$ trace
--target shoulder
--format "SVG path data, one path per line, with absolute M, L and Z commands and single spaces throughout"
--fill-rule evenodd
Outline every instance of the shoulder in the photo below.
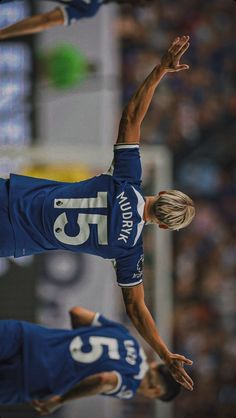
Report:
M 125 337 L 130 336 L 128 329 L 122 324 L 111 319 L 109 319 L 102 314 L 97 312 L 92 323 L 91 326 L 101 327 L 102 332 L 104 332 L 105 329 L 106 331 L 106 327 L 113 328 L 114 335 L 118 331 L 120 336 L 122 332 L 124 338 L 127 338 Z
M 71 4 L 72 7 L 75 7 L 85 12 L 87 17 L 95 15 L 100 8 L 104 3 L 103 0 L 72 0 L 70 4 Z

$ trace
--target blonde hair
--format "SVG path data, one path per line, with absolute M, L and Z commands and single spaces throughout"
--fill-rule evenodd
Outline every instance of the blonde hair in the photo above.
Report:
M 170 230 L 178 230 L 185 227 L 189 225 L 193 219 L 195 215 L 195 211 L 194 204 L 191 198 L 185 194 L 177 190 L 166 190 L 159 195 L 152 205 L 151 209 L 153 214 L 157 219 L 159 223 L 166 225 Z

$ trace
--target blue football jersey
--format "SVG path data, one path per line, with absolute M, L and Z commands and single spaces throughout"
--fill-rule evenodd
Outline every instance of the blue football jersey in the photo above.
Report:
M 60 7 L 63 13 L 64 17 L 64 24 L 66 25 L 70 25 L 74 23 L 83 18 L 89 18 L 95 16 L 99 10 L 103 3 L 103 0 L 56 0 L 57 3 L 60 3 L 65 5 Z
M 111 371 L 117 374 L 117 385 L 112 391 L 102 394 L 124 399 L 131 399 L 137 390 L 148 368 L 144 351 L 136 340 L 125 327 L 104 317 L 97 313 L 91 326 L 81 327 L 75 330 L 67 330 L 51 329 L 22 321 L 0 321 L 0 334 L 2 342 L 0 348 L 0 404 L 10 404 L 28 402 L 35 398 L 42 399 L 55 394 L 61 395 L 66 393 L 86 378 L 98 373 Z
M 113 260 L 117 275 L 118 285 L 123 286 L 137 285 L 142 282 L 143 247 L 142 242 L 143 216 L 145 201 L 140 188 L 141 182 L 141 165 L 138 145 L 118 145 L 114 149 L 114 158 L 112 166 L 107 173 L 76 183 L 66 183 L 15 175 L 10 175 L 9 196 L 10 217 L 14 232 L 16 245 L 14 255 L 18 257 L 57 249 L 88 253 L 100 256 L 104 258 Z
M 49 0 L 52 2 L 57 3 L 60 7 L 64 16 L 64 24 L 69 25 L 83 18 L 88 18 L 92 17 L 97 13 L 104 2 L 101 0 Z M 8 3 L 16 1 L 14 0 L 0 0 L 0 4 L 3 3 Z M 21 0 L 15 0 L 18 1 L 23 1 Z M 44 0 L 38 0 L 41 1 L 46 1 Z

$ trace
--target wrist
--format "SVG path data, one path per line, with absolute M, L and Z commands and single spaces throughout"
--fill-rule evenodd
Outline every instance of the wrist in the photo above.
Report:
M 156 66 L 156 71 L 159 75 L 162 74 L 160 75 L 165 75 L 168 71 L 168 67 L 161 63 L 160 64 Z
M 170 352 L 166 347 L 162 347 L 164 348 L 161 348 L 159 355 L 161 359 L 162 360 L 166 363 L 168 363 L 170 356 Z

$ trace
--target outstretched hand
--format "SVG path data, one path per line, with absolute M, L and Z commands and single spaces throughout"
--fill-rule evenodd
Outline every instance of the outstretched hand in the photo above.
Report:
M 193 364 L 193 362 L 182 355 L 170 353 L 166 359 L 166 364 L 173 378 L 184 387 L 188 390 L 192 391 L 193 389 L 193 385 L 194 385 L 192 380 L 185 370 L 184 368 L 184 364 L 191 365 Z
M 160 66 L 166 70 L 168 72 L 178 72 L 180 71 L 189 69 L 189 66 L 186 64 L 180 64 L 179 62 L 182 56 L 187 50 L 188 49 L 190 44 L 189 41 L 189 36 L 184 36 L 180 37 L 177 37 L 172 43 L 170 47 L 166 53 L 162 57 Z

